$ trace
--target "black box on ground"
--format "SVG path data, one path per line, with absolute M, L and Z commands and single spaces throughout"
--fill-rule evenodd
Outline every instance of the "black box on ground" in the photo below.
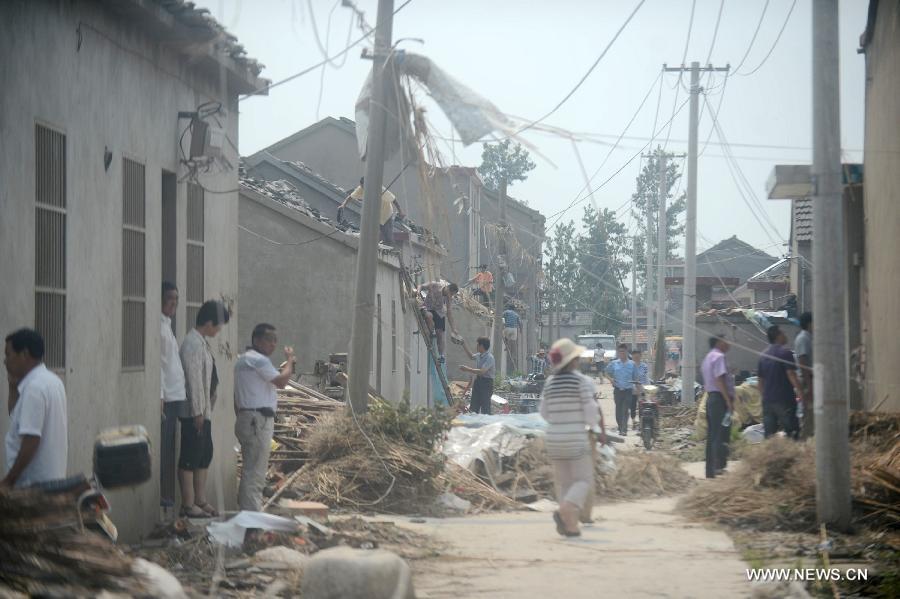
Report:
M 102 487 L 110 489 L 138 485 L 151 479 L 151 457 L 149 436 L 143 426 L 130 426 L 105 430 L 96 439 L 94 451 L 94 472 Z

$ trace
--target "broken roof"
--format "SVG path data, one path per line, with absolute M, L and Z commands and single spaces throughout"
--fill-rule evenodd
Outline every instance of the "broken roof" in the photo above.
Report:
M 244 46 L 218 22 L 211 15 L 208 9 L 198 7 L 192 2 L 181 0 L 103 0 L 102 4 L 111 12 L 133 23 L 155 37 L 165 41 L 174 50 L 189 57 L 189 62 L 205 70 L 215 77 L 219 76 L 220 68 L 226 72 L 229 85 L 240 94 L 258 93 L 265 94 L 270 81 L 258 77 L 265 66 L 247 55 Z

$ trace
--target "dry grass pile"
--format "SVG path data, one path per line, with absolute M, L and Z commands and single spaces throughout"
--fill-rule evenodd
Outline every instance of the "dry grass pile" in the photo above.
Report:
M 798 443 L 785 438 L 775 438 L 748 449 L 735 471 L 699 487 L 680 503 L 680 509 L 698 519 L 733 526 L 751 526 L 760 530 L 816 531 L 814 446 L 810 443 Z M 900 522 L 900 415 L 853 415 L 851 431 L 851 476 L 855 516 L 858 522 L 874 530 L 897 528 Z
M 665 428 L 673 428 L 671 429 L 693 427 L 697 412 L 697 406 L 689 406 L 675 405 L 673 406 L 660 406 L 661 425 Z
M 669 495 L 682 492 L 692 484 L 693 479 L 681 466 L 679 460 L 665 453 L 634 451 L 618 453 L 615 458 L 615 467 L 611 468 L 601 459 L 595 459 L 595 473 L 596 495 L 597 499 L 624 500 Z M 540 438 L 532 439 L 515 457 L 508 461 L 502 474 L 491 477 L 496 485 L 507 495 L 517 497 L 530 490 L 537 497 L 554 498 L 553 469 Z
M 305 447 L 310 459 L 294 481 L 293 487 L 301 492 L 305 499 L 324 502 L 330 506 L 379 511 L 390 513 L 415 512 L 432 503 L 439 491 L 439 478 L 443 470 L 443 457 L 429 448 L 405 443 L 400 439 L 382 434 L 369 416 L 359 418 L 359 426 L 347 413 L 336 413 L 322 417 L 306 439 Z
M 0 490 L 0 596 L 21 596 L 14 593 L 45 597 L 96 596 L 104 590 L 139 596 L 146 591 L 132 573 L 132 560 L 104 537 L 89 531 L 79 533 L 75 506 L 79 491 L 72 493 L 48 494 L 32 489 Z

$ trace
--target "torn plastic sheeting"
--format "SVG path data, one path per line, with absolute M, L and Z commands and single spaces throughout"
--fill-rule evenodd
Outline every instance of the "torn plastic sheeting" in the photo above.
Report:
M 394 52 L 394 72 L 414 78 L 427 88 L 428 92 L 451 122 L 465 146 L 476 142 L 489 133 L 498 131 L 513 137 L 517 131 L 514 123 L 491 102 L 454 78 L 425 56 L 403 51 Z M 364 158 L 366 154 L 367 135 L 370 119 L 370 104 L 372 92 L 372 75 L 370 71 L 357 100 L 355 109 L 357 142 L 360 157 Z M 386 109 L 389 115 L 401 114 L 405 116 L 408 111 L 405 99 L 397 93 L 388 93 Z M 396 149 L 398 140 L 389 138 L 386 153 L 390 156 Z M 398 103 L 403 104 L 402 111 L 398 109 Z
M 527 414 L 497 414 L 493 415 L 481 414 L 461 414 L 453 420 L 453 427 L 477 428 L 497 423 L 501 423 L 508 427 L 524 434 L 535 434 L 540 435 L 545 432 L 548 424 L 539 413 L 531 413 Z
M 535 431 L 527 431 L 511 426 L 503 422 L 495 422 L 490 424 L 476 428 L 462 427 L 455 427 L 451 429 L 443 446 L 443 452 L 448 458 L 462 467 L 468 469 L 472 468 L 477 459 L 485 463 L 493 463 L 493 456 L 508 457 L 515 455 L 528 443 L 529 435 L 534 436 Z
M 297 521 L 261 512 L 249 511 L 242 511 L 226 522 L 213 522 L 207 526 L 207 530 L 214 541 L 220 544 L 230 547 L 242 547 L 245 534 L 247 529 L 257 529 L 273 531 L 292 532 L 299 530 L 299 525 Z

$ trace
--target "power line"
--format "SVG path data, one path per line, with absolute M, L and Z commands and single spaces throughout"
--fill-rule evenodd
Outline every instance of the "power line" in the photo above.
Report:
M 366 33 L 339 52 L 323 60 L 288 77 L 253 91 L 243 97 L 239 98 L 239 102 L 259 94 L 266 92 L 316 70 L 324 65 L 341 57 L 370 37 L 371 33 Z M 407 0 L 392 12 L 392 16 L 397 14 L 414 0 Z M 381 23 L 376 24 L 381 26 Z
M 543 116 L 536 120 L 531 122 L 515 132 L 517 135 L 533 127 L 555 113 L 561 107 L 570 99 L 587 79 L 605 56 L 646 0 L 640 0 L 635 7 L 624 23 L 623 23 L 610 41 L 588 70 L 578 82 L 556 106 Z
M 759 65 L 749 72 L 745 73 L 739 73 L 736 69 L 736 74 L 744 76 L 750 76 L 757 72 L 766 62 L 772 54 L 775 48 L 779 42 L 783 34 L 790 19 L 792 13 L 796 5 L 796 0 L 794 0 L 776 37 L 771 47 Z
M 725 2 L 725 0 L 721 0 L 714 30 L 710 47 L 704 64 L 709 64 L 716 42 L 720 24 Z
M 734 72 L 738 72 L 745 62 L 756 40 L 765 17 L 768 6 L 769 6 L 770 0 L 766 0 L 766 1 L 756 28 L 745 53 L 739 64 L 734 70 Z

